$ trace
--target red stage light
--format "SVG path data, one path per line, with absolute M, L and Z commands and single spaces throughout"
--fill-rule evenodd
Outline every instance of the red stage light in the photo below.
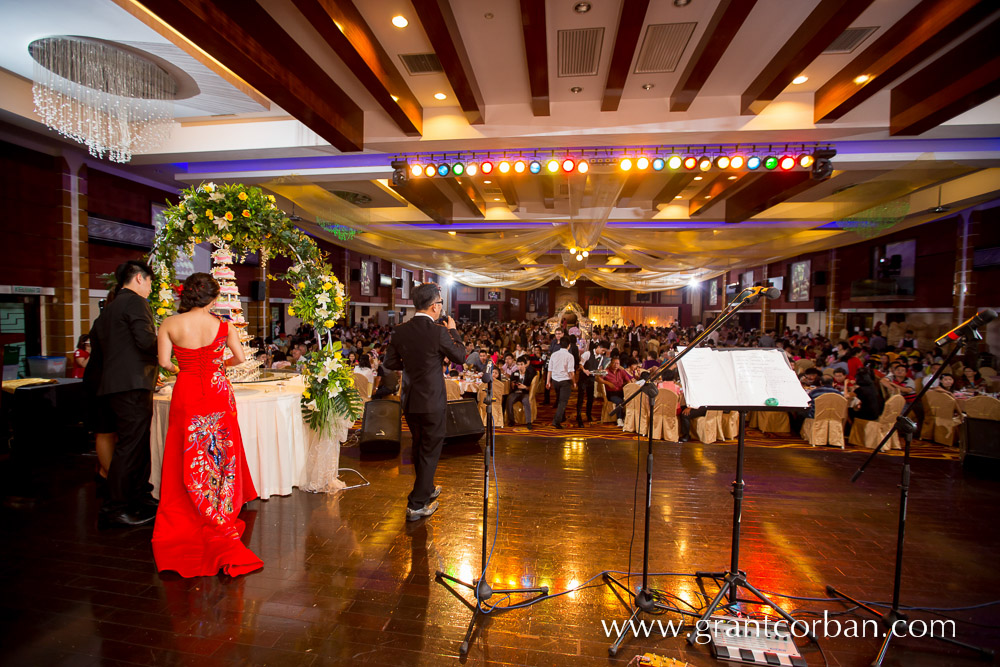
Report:
M 576 165 L 575 161 L 569 158 L 565 158 L 562 163 L 562 168 L 564 172 L 569 172 L 573 171 Z
M 493 162 L 485 161 L 480 164 L 480 171 L 484 174 L 489 174 L 493 171 L 494 167 Z

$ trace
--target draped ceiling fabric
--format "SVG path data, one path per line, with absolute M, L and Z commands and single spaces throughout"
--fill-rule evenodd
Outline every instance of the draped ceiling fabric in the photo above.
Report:
M 825 250 L 857 241 L 859 237 L 815 217 L 774 221 L 753 221 L 721 226 L 681 220 L 663 220 L 663 227 L 607 225 L 607 220 L 622 190 L 624 177 L 609 175 L 594 179 L 585 197 L 581 187 L 569 192 L 569 217 L 529 229 L 450 235 L 446 232 L 394 220 L 377 211 L 357 207 L 305 178 L 293 174 L 263 185 L 318 218 L 355 231 L 355 237 L 344 240 L 318 225 L 304 224 L 311 234 L 360 253 L 382 257 L 414 270 L 430 270 L 472 287 L 533 290 L 559 278 L 565 287 L 582 278 L 609 289 L 649 292 L 680 288 L 692 281 L 708 280 L 734 268 L 758 265 L 803 253 Z M 898 178 L 890 172 L 884 175 L 877 192 L 865 192 L 863 197 L 837 192 L 824 201 L 824 206 L 837 208 L 842 216 L 900 195 L 890 187 Z M 615 253 L 605 264 L 596 265 L 597 256 L 578 261 L 567 250 L 572 247 L 593 249 L 600 245 Z M 563 265 L 535 264 L 537 257 L 552 252 L 561 252 Z M 926 217 L 912 216 L 892 231 L 928 221 Z M 638 271 L 618 268 L 623 264 L 638 267 Z M 805 204 L 784 204 L 791 207 Z

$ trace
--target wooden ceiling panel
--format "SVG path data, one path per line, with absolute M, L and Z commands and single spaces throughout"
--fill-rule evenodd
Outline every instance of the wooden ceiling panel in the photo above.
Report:
M 670 112 L 686 112 L 715 68 L 758 0 L 722 0 L 710 20 L 702 37 L 691 56 L 670 97 Z
M 871 4 L 872 0 L 821 0 L 819 4 L 742 94 L 740 108 L 741 115 L 753 115 L 758 113 L 772 101 L 818 56 Z
M 292 0 L 296 7 L 351 70 L 402 131 L 409 136 L 420 136 L 422 129 L 422 108 L 387 54 L 351 0 Z
M 735 193 L 726 200 L 725 223 L 737 223 L 747 220 L 788 199 L 801 193 L 819 183 L 821 181 L 812 180 L 809 171 L 792 171 L 788 172 L 764 174 Z
M 764 174 L 749 172 L 736 173 L 722 172 L 692 198 L 689 204 L 689 217 L 696 217 L 720 202 L 724 201 L 763 176 Z
M 440 181 L 447 191 L 451 192 L 468 211 L 473 217 L 484 218 L 485 210 L 485 203 L 478 191 L 470 179 L 466 178 L 447 178 L 443 179 L 432 179 L 436 181 Z
M 258 3 L 224 0 L 210 3 L 199 0 L 143 0 L 144 7 L 339 150 L 344 151 L 358 151 L 364 148 L 364 112 Z
M 668 204 L 672 202 L 676 196 L 682 192 L 694 179 L 694 175 L 686 173 L 678 173 L 670 176 L 665 184 L 653 198 L 652 205 L 654 209 L 663 204 Z
M 456 20 L 448 0 L 412 0 L 412 4 L 450 83 L 462 110 L 470 124 L 483 124 L 485 120 L 485 104 Z
M 617 111 L 628 76 L 631 70 L 632 63 L 639 40 L 648 6 L 650 0 L 623 0 L 601 107 L 602 111 Z
M 521 20 L 522 24 L 531 98 L 532 114 L 537 117 L 550 115 L 549 104 L 550 95 L 549 91 L 547 34 L 545 4 L 544 0 L 520 0 Z
M 454 202 L 440 190 L 435 181 L 453 179 L 419 178 L 413 178 L 391 188 L 430 218 L 440 224 L 451 224 L 454 213 Z
M 837 120 L 945 46 L 984 18 L 996 8 L 980 0 L 924 0 L 893 25 L 872 44 L 822 86 L 815 94 L 814 119 L 817 123 Z M 854 81 L 861 76 L 868 78 L 863 84 Z
M 890 97 L 890 134 L 894 136 L 921 134 L 956 116 L 1000 95 L 1000 23 L 1000 19 L 995 19 L 978 32 L 891 90 Z

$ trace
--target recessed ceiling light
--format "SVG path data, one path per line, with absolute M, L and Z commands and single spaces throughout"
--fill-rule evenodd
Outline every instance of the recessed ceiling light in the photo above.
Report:
M 679 194 L 675 196 L 674 199 L 681 199 L 683 198 L 682 195 Z
M 499 198 L 494 198 L 493 201 L 498 202 L 502 200 Z
M 570 92 L 574 94 L 577 94 L 583 91 L 582 87 L 577 86 L 573 86 L 575 87 L 570 88 Z
M 682 7 L 686 6 L 690 4 L 691 0 L 673 0 L 674 5 L 677 7 Z
M 408 24 L 408 20 L 404 17 L 400 15 L 396 15 L 391 20 L 392 24 L 398 28 L 405 28 Z
M 798 85 L 802 84 L 808 81 L 808 77 L 804 75 L 800 75 L 796 77 L 792 80 L 792 84 Z
M 391 95 L 391 97 L 394 102 L 398 102 L 399 101 L 399 97 L 395 95 Z
M 490 20 L 494 18 L 494 14 L 491 12 L 487 12 L 484 14 L 484 18 L 488 20 Z
M 443 100 L 447 98 L 447 95 L 439 92 L 434 95 L 434 98 L 438 100 Z
M 863 74 L 858 76 L 853 80 L 857 84 L 863 84 L 869 81 L 871 77 L 867 74 Z
M 448 234 L 453 236 L 457 235 L 457 232 L 453 231 L 448 231 Z
M 591 10 L 592 6 L 590 2 L 579 2 L 574 5 L 574 10 L 576 13 L 583 14 L 588 12 Z
M 698 181 L 703 180 L 703 177 L 701 176 L 695 176 L 693 180 Z
M 647 91 L 652 89 L 653 87 L 654 89 L 654 84 L 650 83 L 647 83 L 642 85 L 642 89 Z
M 705 199 L 710 199 L 711 197 L 711 195 L 707 195 L 706 194 Z
M 731 180 L 735 180 L 738 178 L 735 176 L 730 176 L 729 175 L 728 180 L 733 181 Z
M 492 184 L 492 181 L 490 180 L 484 180 L 483 183 L 486 184 Z

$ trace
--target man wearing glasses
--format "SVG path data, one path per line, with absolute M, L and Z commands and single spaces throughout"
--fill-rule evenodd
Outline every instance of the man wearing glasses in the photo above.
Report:
M 433 283 L 424 283 L 413 290 L 411 295 L 416 312 L 412 319 L 396 327 L 390 341 L 384 365 L 388 369 L 402 371 L 401 403 L 412 438 L 412 455 L 415 472 L 413 489 L 408 497 L 406 517 L 410 522 L 431 516 L 438 508 L 437 498 L 442 488 L 434 485 L 434 476 L 440 455 L 446 430 L 447 394 L 441 369 L 445 358 L 457 364 L 463 364 L 466 355 L 464 344 L 453 319 L 449 316 L 443 326 L 437 323 L 444 309 L 439 286 Z

